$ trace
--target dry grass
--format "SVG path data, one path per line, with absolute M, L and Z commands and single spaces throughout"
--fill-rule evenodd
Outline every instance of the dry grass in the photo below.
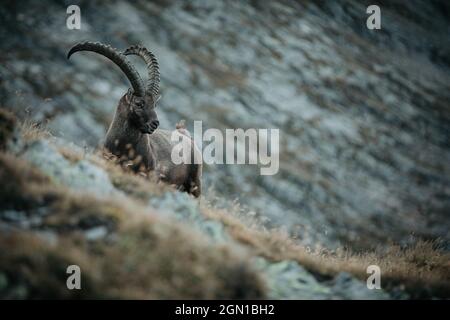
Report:
M 67 158 L 77 162 L 84 157 L 107 171 L 115 187 L 125 192 L 130 197 L 122 199 L 111 199 L 107 202 L 93 198 L 71 194 L 69 190 L 56 189 L 47 177 L 12 155 L 0 153 L 0 180 L 4 181 L 0 195 L 0 208 L 30 211 L 44 207 L 50 213 L 43 218 L 39 228 L 56 232 L 59 240 L 57 245 L 53 246 L 32 234 L 15 233 L 0 236 L 0 277 L 4 272 L 12 283 L 7 292 L 0 288 L 0 296 L 14 295 L 15 286 L 26 285 L 29 290 L 27 297 L 83 297 L 160 298 L 197 298 L 264 297 L 264 289 L 258 277 L 249 267 L 245 259 L 236 255 L 228 248 L 207 245 L 208 241 L 190 231 L 189 227 L 175 222 L 162 220 L 143 206 L 153 196 L 173 190 L 170 186 L 156 183 L 151 177 L 147 179 L 125 170 L 102 153 L 81 155 L 69 149 L 59 151 Z M 365 281 L 367 277 L 366 268 L 374 263 L 382 269 L 382 286 L 387 290 L 397 287 L 403 288 L 415 298 L 441 297 L 448 298 L 450 294 L 450 255 L 440 250 L 438 242 L 419 242 L 405 249 L 394 245 L 382 250 L 358 254 L 342 250 L 331 252 L 321 248 L 312 250 L 299 244 L 286 233 L 278 230 L 268 230 L 252 216 L 247 214 L 234 203 L 227 209 L 216 209 L 204 198 L 200 205 L 201 213 L 207 218 L 221 221 L 235 240 L 247 247 L 251 256 L 262 256 L 272 261 L 295 260 L 322 279 L 330 279 L 339 272 L 346 271 Z M 62 272 L 58 265 L 70 263 L 81 265 L 83 270 L 87 270 L 86 289 L 82 296 L 70 293 L 61 288 L 61 279 L 56 276 Z M 109 233 L 103 240 L 91 242 L 84 239 L 83 232 L 97 226 L 104 226 Z M 29 139 L 37 139 L 48 136 L 42 128 L 26 125 L 21 133 Z M 15 268 L 19 261 L 25 261 L 25 267 Z M 49 289 L 42 292 L 42 285 Z
M 63 157 L 73 163 L 86 159 L 98 166 L 106 170 L 114 186 L 118 189 L 139 200 L 147 201 L 151 195 L 158 195 L 169 190 L 175 190 L 172 186 L 162 183 L 157 183 L 156 178 L 151 175 L 145 175 L 145 180 L 141 174 L 137 174 L 130 170 L 126 170 L 126 167 L 120 165 L 118 160 L 103 150 L 99 150 L 94 153 L 88 153 L 84 154 L 68 147 L 59 145 L 55 147 Z M 20 134 L 25 141 L 30 142 L 35 140 L 46 139 L 52 137 L 51 133 L 43 126 L 29 120 L 20 123 Z
M 40 139 L 50 138 L 52 136 L 50 132 L 49 132 L 44 124 L 40 124 L 28 119 L 25 119 L 25 120 L 21 122 L 19 128 L 22 138 L 26 141 L 32 141 Z
M 432 296 L 436 296 L 446 298 L 450 297 L 450 254 L 441 250 L 440 245 L 438 241 L 422 241 L 420 240 L 413 245 L 405 248 L 396 245 L 392 245 L 384 249 L 380 249 L 374 252 L 358 254 L 352 254 L 348 252 L 343 252 L 336 255 L 325 255 L 324 258 L 330 261 L 337 268 L 350 272 L 362 279 L 367 279 L 366 269 L 368 265 L 378 265 L 382 272 L 382 280 L 391 288 L 395 286 L 402 287 L 416 298 L 424 298 Z
M 377 265 L 381 268 L 383 285 L 385 289 L 392 289 L 396 287 L 404 288 L 414 298 L 424 298 L 434 296 L 446 298 L 450 297 L 450 253 L 442 251 L 437 241 L 418 241 L 412 246 L 405 248 L 396 245 L 370 252 L 356 254 L 348 250 L 339 250 L 332 252 L 320 247 L 313 250 L 298 243 L 285 232 L 277 230 L 267 230 L 256 220 L 250 217 L 242 218 L 242 213 L 213 208 L 204 202 L 202 206 L 203 214 L 211 219 L 218 220 L 225 224 L 233 238 L 245 245 L 253 251 L 255 255 L 263 256 L 272 261 L 292 260 L 297 261 L 310 271 L 321 277 L 330 278 L 340 272 L 349 272 L 364 281 L 369 277 L 366 271 L 369 265 Z
M 76 163 L 84 159 L 85 155 L 70 148 L 65 146 L 57 146 L 57 149 L 60 154 L 66 159 L 72 163 Z
M 142 174 L 136 173 L 121 166 L 118 162 L 111 158 L 112 156 L 104 151 L 102 149 L 96 153 L 89 156 L 89 161 L 104 169 L 108 174 L 114 187 L 124 192 L 136 200 L 146 202 L 153 196 L 161 195 L 162 193 L 175 190 L 175 188 L 167 184 L 157 181 L 156 177 L 150 174 L 143 176 Z
M 53 186 L 47 178 L 19 159 L 7 154 L 0 154 L 0 177 L 9 177 L 0 194 L 3 208 L 25 211 L 28 215 L 37 215 L 36 210 L 46 211 L 41 216 L 41 220 L 32 230 L 8 232 L 0 234 L 0 275 L 6 279 L 6 286 L 0 288 L 0 296 L 11 298 L 114 298 L 227 299 L 264 298 L 264 288 L 256 272 L 252 271 L 246 259 L 240 256 L 229 247 L 211 245 L 202 237 L 176 222 L 162 219 L 136 202 L 125 199 L 101 200 L 84 195 L 77 195 Z M 70 263 L 81 266 L 83 290 L 79 293 L 69 292 L 65 284 L 65 269 Z M 94 241 L 88 240 L 84 235 L 89 229 L 103 227 L 108 231 L 105 236 Z M 43 240 L 40 235 L 43 231 L 57 235 L 56 243 Z

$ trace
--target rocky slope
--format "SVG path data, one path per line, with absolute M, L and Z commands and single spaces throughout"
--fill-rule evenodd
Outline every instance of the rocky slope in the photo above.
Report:
M 126 171 L 97 152 L 89 152 L 28 123 L 18 123 L 12 114 L 0 109 L 1 134 L 0 177 L 3 182 L 0 197 L 0 297 L 9 299 L 40 298 L 68 298 L 245 299 L 250 298 L 301 299 L 391 299 L 447 297 L 449 293 L 448 265 L 449 257 L 438 244 L 421 242 L 406 250 L 396 247 L 359 255 L 346 251 L 330 252 L 326 250 L 312 251 L 285 233 L 275 230 L 267 230 L 255 215 L 230 202 L 222 209 L 205 199 L 198 200 L 167 185 L 153 182 Z M 383 289 L 369 290 L 366 285 L 366 267 L 373 264 L 378 265 L 383 271 Z M 80 266 L 82 273 L 82 290 L 71 291 L 66 288 L 66 268 L 70 265 Z
M 242 213 L 240 217 L 230 220 L 232 212 L 222 213 L 204 200 L 200 202 L 188 195 L 160 184 L 154 184 L 109 163 L 98 154 L 88 153 L 76 146 L 32 128 L 27 127 L 2 135 L 7 150 L 0 153 L 0 176 L 3 182 L 0 211 L 0 297 L 9 299 L 40 298 L 132 298 L 244 299 L 249 298 L 305 299 L 346 298 L 385 299 L 391 297 L 382 290 L 368 290 L 364 282 L 345 272 L 327 276 L 325 280 L 316 277 L 295 260 L 275 258 L 268 253 L 262 254 L 255 245 L 247 243 L 232 229 L 241 228 L 248 237 L 255 231 L 250 225 L 251 217 Z M 66 287 L 66 267 L 74 264 L 80 266 L 82 273 L 82 290 L 69 291 Z M 10 116 L 0 108 L 2 124 L 9 123 Z
M 218 211 L 222 206 L 227 211 L 235 198 L 268 227 L 284 227 L 302 246 L 335 249 L 343 246 L 362 251 L 379 246 L 386 249 L 392 241 L 408 247 L 421 239 L 442 239 L 443 248 L 449 249 L 450 165 L 450 134 L 449 7 L 444 1 L 386 1 L 382 2 L 382 30 L 368 31 L 365 26 L 367 2 L 346 0 L 337 2 L 276 1 L 272 2 L 176 1 L 137 2 L 107 1 L 81 1 L 82 27 L 80 31 L 68 30 L 65 23 L 67 2 L 10 1 L 1 7 L 0 104 L 20 118 L 43 124 L 56 139 L 44 138 L 9 151 L 61 185 L 76 192 L 83 190 L 99 197 L 109 197 L 119 192 L 106 171 L 84 158 L 71 162 L 57 149 L 62 145 L 78 154 L 92 154 L 103 138 L 118 99 L 128 89 L 122 75 L 101 57 L 85 53 L 68 62 L 65 58 L 68 48 L 78 41 L 87 39 L 109 43 L 120 49 L 139 42 L 154 51 L 160 61 L 163 95 L 158 112 L 162 127 L 171 128 L 183 118 L 191 129 L 194 120 L 203 120 L 204 128 L 279 128 L 281 133 L 280 171 L 276 176 L 260 177 L 258 168 L 250 166 L 206 166 L 204 174 L 206 197 Z M 318 279 L 296 262 L 280 257 L 271 262 L 257 253 L 248 264 L 256 278 L 263 269 L 267 291 L 257 286 L 250 290 L 254 295 L 286 298 L 349 297 L 385 297 L 383 293 L 368 291 L 363 284 L 346 273 Z M 185 195 L 168 191 L 155 197 L 148 195 L 144 206 L 156 211 L 170 212 L 174 219 L 187 219 L 206 236 L 219 243 L 223 241 L 238 251 L 224 233 L 224 224 L 205 221 L 198 213 L 198 204 Z M 12 206 L 2 216 L 29 227 L 37 218 Z M 93 234 L 107 234 L 104 228 L 94 229 Z M 240 289 L 230 288 L 230 296 L 236 297 Z M 219 290 L 219 285 L 210 291 L 213 298 Z M 134 60 L 143 75 L 145 67 Z M 341 289 L 358 285 L 362 290 Z

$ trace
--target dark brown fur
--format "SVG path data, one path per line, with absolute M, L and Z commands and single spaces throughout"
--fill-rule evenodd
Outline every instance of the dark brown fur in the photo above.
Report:
M 172 147 L 178 142 L 171 142 L 171 136 L 172 132 L 167 130 L 156 129 L 150 133 L 144 133 L 142 128 L 147 124 L 158 119 L 154 110 L 154 103 L 151 99 L 151 96 L 146 96 L 144 106 L 139 110 L 135 103 L 136 97 L 135 98 L 130 91 L 122 97 L 118 105 L 112 122 L 106 135 L 105 148 L 120 159 L 122 163 L 129 162 L 132 170 L 136 172 L 155 172 L 158 179 L 177 186 L 181 190 L 185 191 L 197 197 L 201 195 L 201 188 L 202 164 L 184 164 L 176 165 L 172 162 L 171 157 Z M 196 153 L 197 157 L 201 155 L 193 140 L 189 139 L 184 139 L 191 144 L 192 153 Z M 184 135 L 184 129 L 178 131 Z

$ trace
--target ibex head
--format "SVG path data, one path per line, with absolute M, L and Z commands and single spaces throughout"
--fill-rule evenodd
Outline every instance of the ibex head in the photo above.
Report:
M 74 53 L 80 51 L 91 51 L 102 55 L 108 58 L 116 64 L 125 74 L 129 80 L 132 87 L 120 100 L 116 113 L 117 116 L 127 118 L 130 124 L 136 128 L 142 133 L 152 134 L 159 125 L 158 117 L 155 111 L 156 104 L 160 98 L 159 91 L 159 69 L 157 61 L 153 54 L 145 48 L 136 46 L 130 47 L 123 53 L 118 52 L 117 50 L 109 46 L 96 42 L 83 42 L 72 47 L 68 54 L 68 59 Z M 143 58 L 147 65 L 149 76 L 146 89 L 141 78 L 136 70 L 125 56 L 129 54 L 136 54 Z
M 155 130 L 159 123 L 157 116 L 155 111 L 156 105 L 160 98 L 159 89 L 160 76 L 158 63 L 156 58 L 153 53 L 148 50 L 144 47 L 135 45 L 130 47 L 123 52 L 124 55 L 137 55 L 141 57 L 146 64 L 148 73 L 147 85 L 146 86 L 144 98 L 144 109 L 142 117 L 138 117 L 145 122 L 146 118 L 150 120 L 149 124 L 156 124 L 156 127 L 152 131 L 146 133 L 151 133 Z

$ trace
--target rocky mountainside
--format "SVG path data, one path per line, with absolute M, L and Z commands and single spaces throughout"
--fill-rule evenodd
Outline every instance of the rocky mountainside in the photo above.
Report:
M 220 208 L 204 198 L 200 201 L 167 185 L 153 182 L 124 170 L 96 152 L 91 152 L 52 135 L 33 124 L 17 122 L 11 113 L 0 108 L 1 135 L 0 177 L 3 182 L 0 197 L 0 297 L 10 299 L 45 298 L 186 299 L 395 299 L 445 297 L 449 296 L 448 262 L 450 257 L 435 243 L 422 241 L 406 249 L 395 246 L 362 255 L 340 250 L 333 252 L 325 250 L 312 251 L 280 230 L 267 230 L 262 222 L 233 202 L 228 202 L 225 208 Z M 369 265 L 378 265 L 383 271 L 383 288 L 370 291 L 366 285 L 367 274 L 366 270 Z M 82 290 L 67 290 L 66 283 L 67 275 L 66 268 L 72 264 L 81 268 Z
M 375 249 L 387 250 L 392 242 L 406 249 L 422 240 L 439 240 L 444 250 L 450 249 L 450 102 L 450 5 L 444 1 L 381 1 L 382 30 L 366 29 L 366 8 L 371 1 L 188 1 L 80 1 L 82 30 L 67 30 L 66 23 L 68 1 L 6 1 L 0 9 L 0 44 L 0 106 L 9 110 L 21 121 L 36 123 L 52 135 L 26 141 L 20 135 L 7 151 L 56 183 L 76 193 L 83 190 L 101 198 L 115 196 L 118 191 L 109 173 L 99 166 L 95 150 L 101 144 L 118 100 L 128 90 L 123 74 L 102 57 L 88 53 L 80 54 L 68 61 L 65 56 L 72 45 L 81 40 L 102 41 L 122 50 L 138 42 L 155 52 L 160 64 L 162 98 L 159 103 L 158 114 L 162 128 L 172 128 L 183 118 L 190 130 L 194 120 L 202 120 L 204 128 L 276 128 L 280 130 L 280 171 L 275 176 L 260 176 L 258 167 L 245 165 L 205 165 L 204 174 L 205 199 L 217 210 L 229 211 L 234 199 L 265 228 L 280 227 L 308 252 L 344 248 L 362 252 Z M 294 254 L 275 258 L 256 250 L 253 260 L 242 262 L 256 279 L 264 269 L 267 290 L 253 282 L 248 289 L 254 297 L 307 298 L 333 297 L 346 298 L 403 297 L 404 291 L 397 288 L 389 293 L 368 291 L 363 283 L 349 274 L 360 277 L 366 271 L 349 263 L 336 264 L 348 273 L 321 271 L 326 277 L 316 277 L 312 266 Z M 175 219 L 190 219 L 194 231 L 197 225 L 206 236 L 221 242 L 223 222 L 204 222 L 196 201 L 171 190 L 158 195 L 145 194 L 144 210 L 172 212 Z M 1 221 L 16 221 L 28 228 L 35 223 L 42 230 L 42 219 L 4 200 Z M 103 239 L 111 231 L 102 223 L 92 226 L 82 229 L 83 236 Z M 211 289 L 209 297 L 220 297 L 221 283 Z M 225 240 L 235 255 L 240 256 L 240 246 Z M 199 264 L 217 263 L 217 257 L 212 254 Z M 227 297 L 237 297 L 240 287 L 231 287 Z M 133 58 L 143 76 L 146 67 Z M 206 297 L 190 292 L 182 297 Z M 405 279 L 394 274 L 395 285 Z M 192 239 L 195 250 L 202 250 L 200 244 Z M 231 262 L 227 269 L 232 273 L 237 268 Z M 89 155 L 96 160 L 87 160 L 79 155 Z M 126 189 L 125 196 L 138 191 Z

